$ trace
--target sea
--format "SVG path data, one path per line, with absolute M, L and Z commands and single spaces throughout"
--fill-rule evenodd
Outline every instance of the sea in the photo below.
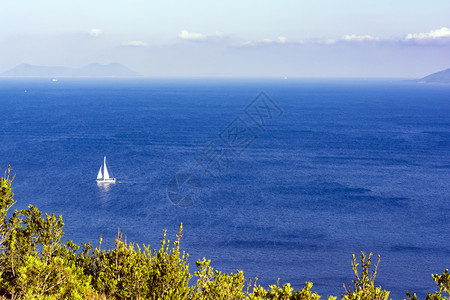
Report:
M 325 297 L 329 295 L 341 296 L 354 278 L 351 262 L 352 254 L 373 253 L 373 264 L 380 258 L 375 285 L 390 291 L 392 299 L 405 299 L 406 290 L 424 299 L 427 291 L 437 290 L 432 276 L 450 267 L 450 86 L 421 84 L 401 79 L 305 79 L 277 78 L 265 79 L 145 78 L 133 79 L 5 78 L 0 80 L 0 158 L 1 174 L 11 164 L 14 175 L 15 210 L 37 205 L 41 212 L 63 216 L 65 239 L 79 244 L 92 241 L 94 245 L 103 237 L 102 249 L 111 249 L 119 231 L 128 241 L 159 249 L 164 229 L 171 241 L 175 241 L 179 223 L 183 223 L 182 249 L 189 253 L 190 273 L 196 271 L 195 261 L 206 257 L 216 270 L 229 273 L 242 269 L 247 280 L 255 280 L 263 286 L 288 283 L 295 289 L 301 289 L 307 280 L 315 283 L 312 290 Z M 96 184 L 96 178 L 104 157 L 117 183 L 112 185 Z

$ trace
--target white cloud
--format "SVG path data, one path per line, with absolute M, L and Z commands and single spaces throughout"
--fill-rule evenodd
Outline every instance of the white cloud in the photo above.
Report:
M 336 40 L 332 39 L 328 39 L 324 40 L 320 40 L 317 42 L 318 44 L 331 45 L 336 43 Z
M 279 43 L 283 43 L 282 44 L 286 43 L 287 39 L 285 36 L 280 36 L 277 38 L 277 42 Z
M 255 44 L 251 41 L 247 41 L 245 42 L 240 42 L 232 43 L 232 46 L 235 47 L 251 46 Z
M 426 33 L 409 33 L 405 38 L 405 40 L 414 40 L 418 41 L 423 40 L 434 40 L 444 38 L 450 38 L 450 28 L 444 27 L 441 28 L 436 30 L 432 30 Z
M 89 32 L 90 35 L 94 37 L 97 37 L 102 34 L 102 30 L 100 29 L 99 29 L 93 28 L 95 29 L 91 29 Z
M 444 27 L 436 30 L 432 30 L 426 33 L 412 33 L 403 36 L 389 37 L 380 37 L 367 34 L 347 34 L 337 38 L 328 38 L 324 37 L 320 38 L 311 38 L 302 40 L 296 39 L 288 39 L 286 36 L 270 37 L 252 40 L 240 40 L 236 37 L 230 38 L 225 37 L 225 41 L 228 41 L 234 47 L 263 47 L 271 45 L 284 45 L 288 46 L 299 45 L 316 45 L 331 46 L 348 43 L 350 45 L 358 43 L 370 45 L 405 44 L 414 45 L 439 44 L 450 42 L 450 28 Z M 181 30 L 178 37 L 185 40 L 208 40 L 215 37 L 217 38 L 224 39 L 221 33 L 217 32 L 210 35 L 194 32 L 190 32 L 186 30 Z
M 122 43 L 122 46 L 126 46 L 139 47 L 143 47 L 148 45 L 148 43 L 141 41 L 130 41 Z
M 275 39 L 265 38 L 261 40 L 253 41 L 248 41 L 240 43 L 235 43 L 232 45 L 238 47 L 245 46 L 254 46 L 264 44 L 284 44 L 287 42 L 287 38 L 284 36 L 280 36 Z
M 271 44 L 275 44 L 279 43 L 281 44 L 285 44 L 287 40 L 287 38 L 283 36 L 280 36 L 275 39 L 266 38 L 262 40 L 254 42 L 255 44 L 262 43 Z M 251 41 L 250 43 L 252 43 Z
M 314 45 L 332 45 L 336 43 L 338 41 L 334 39 L 307 39 L 305 40 L 301 40 L 297 42 L 296 43 L 296 44 L 303 45 L 309 45 L 307 44 Z
M 181 30 L 181 31 L 178 36 L 180 38 L 186 40 L 204 40 L 208 37 L 206 35 L 199 33 L 193 32 L 189 32 L 186 30 Z
M 341 40 L 346 41 L 364 42 L 365 41 L 377 41 L 381 40 L 377 37 L 374 37 L 370 35 L 357 35 L 351 34 L 353 35 L 346 35 L 342 36 Z

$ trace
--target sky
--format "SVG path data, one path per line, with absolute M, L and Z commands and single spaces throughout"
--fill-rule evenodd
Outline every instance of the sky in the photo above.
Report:
M 360 0 L 356 1 L 342 0 L 176 0 L 153 1 L 149 0 L 65 0 L 16 0 L 12 1 L 0 0 L 0 73 L 20 64 L 25 63 L 37 65 L 79 67 L 95 62 L 104 64 L 118 62 L 146 76 L 161 77 L 309 77 L 317 78 L 344 77 L 360 78 L 383 77 L 417 78 L 450 67 L 450 0 L 409 1 L 397 0 Z

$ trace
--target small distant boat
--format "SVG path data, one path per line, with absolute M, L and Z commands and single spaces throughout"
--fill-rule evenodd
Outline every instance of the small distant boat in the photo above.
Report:
M 105 155 L 103 164 L 101 166 L 97 176 L 97 183 L 114 183 L 116 182 L 116 178 L 114 178 L 110 177 L 107 166 L 106 161 L 106 157 Z
M 59 80 L 55 79 L 52 79 L 52 82 L 57 82 Z

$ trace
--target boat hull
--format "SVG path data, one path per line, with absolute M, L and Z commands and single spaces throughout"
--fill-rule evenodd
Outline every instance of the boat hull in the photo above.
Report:
M 116 179 L 114 178 L 110 178 L 112 179 L 105 179 L 107 180 L 99 179 L 95 180 L 98 182 L 96 183 L 103 184 L 114 184 L 116 183 Z

